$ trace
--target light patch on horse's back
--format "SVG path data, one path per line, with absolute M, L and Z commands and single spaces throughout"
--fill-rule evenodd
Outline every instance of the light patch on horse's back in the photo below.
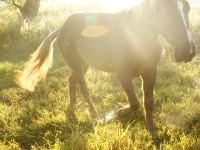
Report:
M 82 30 L 81 35 L 87 37 L 100 37 L 107 34 L 109 32 L 109 28 L 107 26 L 101 25 L 90 25 L 92 26 L 88 26 Z

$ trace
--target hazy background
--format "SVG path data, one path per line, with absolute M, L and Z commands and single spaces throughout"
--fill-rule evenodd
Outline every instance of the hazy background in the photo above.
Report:
M 105 9 L 103 10 L 110 11 L 116 11 L 120 9 L 129 8 L 134 5 L 140 2 L 142 0 L 50 0 L 41 2 L 41 4 L 43 7 L 56 4 L 65 3 L 71 3 L 75 4 L 86 3 L 94 3 L 101 6 L 101 7 Z M 190 3 L 192 7 L 196 7 L 200 6 L 200 1 L 198 0 L 188 0 Z M 0 8 L 2 8 L 6 6 L 5 3 L 1 0 L 0 1 Z

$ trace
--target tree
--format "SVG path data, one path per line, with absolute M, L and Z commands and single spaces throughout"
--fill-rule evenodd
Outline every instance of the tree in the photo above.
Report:
M 15 2 L 15 0 L 12 0 L 12 4 L 20 10 L 20 12 L 24 19 L 32 19 L 37 16 L 39 10 L 40 4 L 40 0 L 26 0 L 23 6 L 20 5 Z

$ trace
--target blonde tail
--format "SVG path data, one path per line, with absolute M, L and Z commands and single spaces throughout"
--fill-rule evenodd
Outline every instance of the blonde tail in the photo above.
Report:
M 41 44 L 36 51 L 32 54 L 30 59 L 26 64 L 25 68 L 17 75 L 16 79 L 16 83 L 21 87 L 30 91 L 34 91 L 34 89 L 36 85 L 40 80 L 45 78 L 49 68 L 50 68 L 53 62 L 53 51 L 52 44 L 56 37 L 57 37 L 59 30 L 55 30 L 57 31 L 52 32 Z

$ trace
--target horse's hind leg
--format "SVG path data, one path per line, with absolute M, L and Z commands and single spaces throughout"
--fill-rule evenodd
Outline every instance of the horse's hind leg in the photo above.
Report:
M 70 80 L 69 82 L 70 98 L 71 104 L 77 103 L 76 102 L 76 89 L 78 82 L 80 86 L 80 89 L 84 97 L 84 98 L 88 104 L 92 113 L 92 114 L 96 115 L 97 113 L 91 98 L 87 85 L 85 80 L 84 75 L 86 72 L 88 68 L 88 65 L 80 61 L 73 61 L 73 59 L 67 59 L 68 64 L 69 64 L 73 71 L 73 73 L 69 80 Z M 77 59 L 81 59 L 77 56 L 76 60 Z
M 83 72 L 81 68 L 81 70 L 76 68 L 74 71 L 74 72 L 76 76 L 76 78 L 80 86 L 81 91 L 85 99 L 89 106 L 90 110 L 93 116 L 94 114 L 94 117 L 97 113 L 91 98 L 86 82 L 84 77 L 84 73 Z
M 76 78 L 76 76 L 73 71 L 71 75 L 69 78 L 69 88 L 70 98 L 70 102 L 73 106 L 74 105 L 78 102 L 77 101 L 76 93 L 78 82 Z M 83 74 L 85 74 L 87 72 L 88 68 L 88 66 L 84 66 L 86 67 L 83 67 Z
M 70 80 L 70 91 L 71 99 L 70 97 L 71 102 L 76 102 L 76 97 L 75 95 L 76 91 L 75 86 L 71 85 L 73 84 L 77 84 L 77 82 L 79 83 L 81 91 L 92 112 L 92 113 L 96 115 L 96 110 L 93 103 L 88 90 L 86 82 L 84 77 L 85 71 L 88 69 L 84 69 L 86 65 L 88 67 L 82 60 L 81 58 L 76 51 L 77 50 L 73 50 L 73 46 L 69 44 L 70 42 L 67 44 L 66 45 L 66 41 L 71 41 L 64 38 L 66 36 L 62 34 L 60 34 L 57 40 L 58 41 L 58 45 L 66 61 L 73 71 L 73 75 Z M 75 81 L 75 77 L 76 79 L 78 81 Z M 63 32 L 60 33 L 64 33 L 64 30 Z

